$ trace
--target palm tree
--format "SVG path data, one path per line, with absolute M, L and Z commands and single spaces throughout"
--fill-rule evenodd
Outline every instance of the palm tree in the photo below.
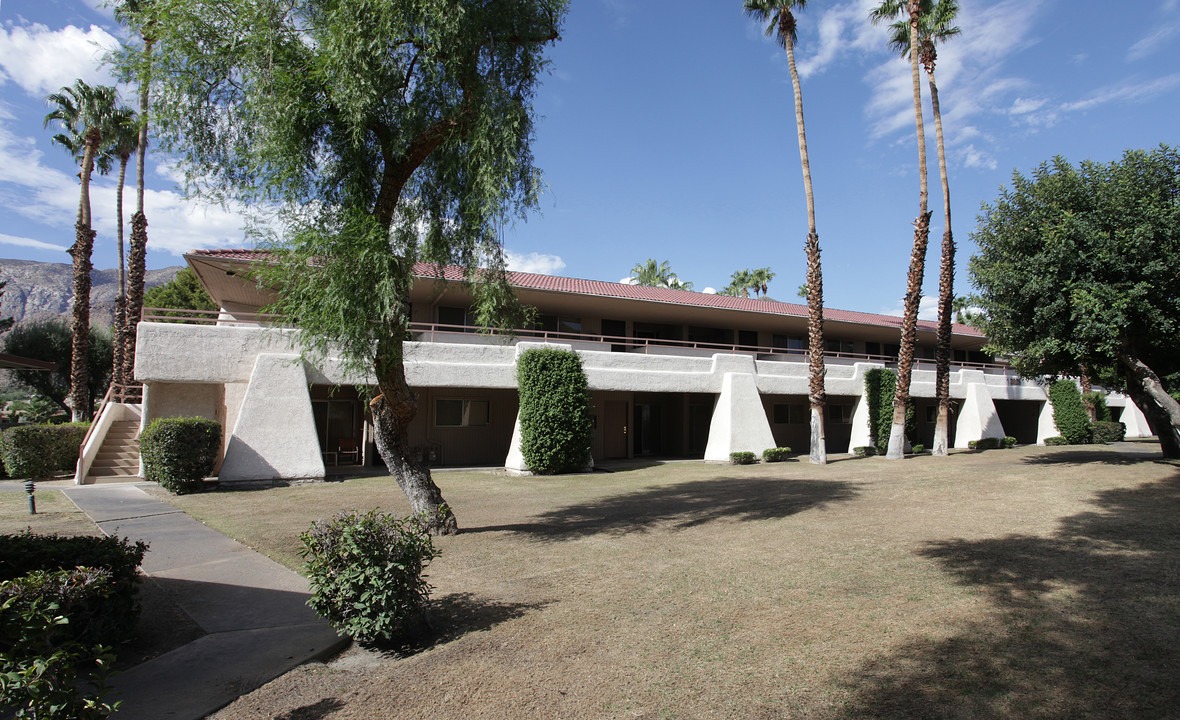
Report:
M 116 299 L 115 330 L 113 341 L 113 374 L 112 381 L 115 385 L 122 386 L 126 384 L 123 372 L 124 335 L 126 331 L 126 292 L 124 254 L 123 192 L 126 170 L 131 154 L 136 151 L 139 141 L 139 128 L 136 113 L 128 107 L 119 107 L 113 117 L 113 134 L 109 142 L 109 154 L 116 156 L 119 161 L 119 170 L 116 197 L 119 268 L 118 269 L 119 293 Z
M 764 298 L 768 292 L 768 283 L 774 278 L 775 274 L 769 266 L 751 271 L 751 288 L 754 290 L 756 297 L 760 292 Z
M 80 79 L 73 85 L 47 97 L 47 101 L 54 109 L 44 117 L 44 126 L 56 120 L 65 131 L 54 136 L 54 142 L 60 144 L 76 156 L 78 149 L 82 149 L 80 180 L 81 189 L 76 228 L 76 239 L 68 251 L 73 258 L 74 288 L 71 371 L 71 388 L 72 416 L 75 421 L 88 419 L 91 405 L 88 389 L 89 306 L 91 261 L 95 233 L 92 228 L 89 186 L 94 165 L 109 131 L 117 100 L 116 88 L 107 86 L 91 86 Z
M 136 211 L 132 218 L 126 298 L 122 333 L 122 370 L 120 374 L 124 385 L 134 382 L 134 366 L 136 329 L 142 309 L 146 260 L 147 222 L 144 210 L 144 172 L 148 139 L 149 96 L 152 49 L 154 44 L 153 29 L 155 21 L 151 15 L 152 0 L 116 0 L 115 15 L 121 22 L 137 27 L 144 44 L 138 80 L 140 99 L 138 128 L 136 182 Z
M 936 132 L 936 144 L 942 192 L 945 227 L 942 241 L 939 290 L 939 311 L 936 362 L 936 396 L 939 402 L 932 454 L 945 457 L 948 453 L 950 404 L 949 391 L 951 325 L 955 301 L 953 284 L 955 259 L 955 245 L 952 232 L 948 177 L 938 90 L 935 78 L 936 45 L 960 33 L 960 29 L 953 24 L 959 9 L 957 0 L 921 0 L 918 31 L 919 59 L 927 74 Z M 908 20 L 899 19 L 891 25 L 890 46 L 905 58 L 911 53 L 910 24 Z M 884 0 L 877 10 L 884 17 L 899 17 L 907 7 L 903 0 Z
M 750 289 L 753 283 L 752 274 L 749 269 L 734 271 L 731 275 L 731 279 L 729 285 L 718 294 L 729 296 L 748 298 Z
M 671 267 L 667 261 L 659 262 L 649 258 L 645 262 L 636 264 L 631 271 L 631 279 L 635 285 L 650 287 L 670 287 Z
M 794 95 L 797 132 L 808 218 L 808 236 L 806 241 L 808 304 L 809 317 L 808 322 L 809 348 L 810 462 L 818 464 L 826 463 L 824 419 L 826 401 L 824 381 L 823 340 L 823 300 L 819 242 L 816 227 L 813 193 L 806 138 L 801 90 L 795 59 L 796 23 L 792 10 L 803 10 L 807 0 L 744 0 L 747 14 L 766 26 L 766 35 L 775 37 L 787 54 Z
M 924 122 L 921 98 L 919 63 L 919 28 L 921 24 L 922 0 L 907 0 L 909 19 L 909 53 L 911 68 L 913 97 L 919 155 L 920 201 L 907 281 L 898 365 L 893 417 L 886 458 L 899 459 L 904 456 L 905 442 L 905 425 L 916 340 L 917 317 L 920 301 L 931 214 L 928 210 L 928 184 Z M 888 12 L 899 0 L 882 0 L 882 4 L 869 15 L 874 24 L 893 16 Z

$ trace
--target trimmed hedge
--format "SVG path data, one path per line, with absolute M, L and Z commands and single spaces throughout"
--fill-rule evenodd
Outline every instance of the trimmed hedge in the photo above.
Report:
M 1047 446 L 1065 446 L 1070 444 L 1066 438 L 1059 436 L 1055 436 L 1044 439 L 1044 444 Z
M 1103 443 L 1120 442 L 1125 439 L 1126 429 L 1125 424 L 1121 422 L 1103 421 L 1093 423 L 1092 431 L 1093 441 L 1096 443 Z
M 212 472 L 220 449 L 222 436 L 221 426 L 217 421 L 199 417 L 161 418 L 150 423 L 140 436 L 140 452 L 146 480 L 156 482 L 171 492 L 179 494 L 199 491 L 204 488 L 203 479 Z
M 574 472 L 584 469 L 590 461 L 591 445 L 591 396 L 581 362 L 575 352 L 550 349 L 532 349 L 521 354 L 517 363 L 517 381 L 520 400 L 521 451 L 527 466 L 532 473 L 543 475 Z
M 1010 436 L 1005 436 L 1002 440 L 1001 445 L 1002 449 L 1010 449 L 1014 448 L 1017 443 L 1017 438 Z
M 300 554 L 306 561 L 305 570 L 314 594 L 307 604 L 340 631 L 361 642 L 383 644 L 413 639 L 429 629 L 426 607 L 431 587 L 423 578 L 424 568 L 438 553 L 419 519 L 411 517 L 400 520 L 375 509 L 365 512 L 340 513 L 330 521 L 318 520 L 300 538 L 303 544 Z
M 879 454 L 886 454 L 893 420 L 893 403 L 896 390 L 896 373 L 892 370 L 884 368 L 873 368 L 865 373 L 865 394 L 868 401 L 869 427 L 870 437 Z M 905 435 L 912 440 L 917 435 L 916 414 L 911 400 L 907 406 L 905 428 Z
M 911 450 L 912 454 L 920 454 L 924 453 L 926 449 L 923 444 L 913 444 Z
M 137 593 L 141 578 L 137 570 L 149 546 L 141 541 L 132 543 L 127 538 L 75 536 L 39 535 L 27 531 L 16 535 L 0 535 L 0 581 L 15 583 L 11 594 L 33 593 L 39 596 L 54 597 L 54 593 L 67 593 L 58 598 L 71 602 L 70 631 L 74 639 L 87 644 L 111 644 L 121 641 L 134 629 L 140 611 Z M 93 593 L 83 592 L 85 583 L 70 590 L 53 588 L 45 578 L 36 582 L 27 579 L 32 574 L 74 569 L 78 567 L 95 568 L 106 575 L 105 590 Z M 67 592 L 82 592 L 75 598 Z
M 1061 379 L 1051 384 L 1049 394 L 1052 405 L 1054 422 L 1062 437 L 1066 438 L 1069 444 L 1089 444 L 1092 439 L 1092 429 L 1090 420 L 1076 383 L 1068 379 Z
M 874 446 L 860 446 L 853 448 L 853 454 L 858 457 L 869 457 L 877 454 L 877 448 Z
M 730 458 L 731 464 L 738 465 L 745 465 L 757 463 L 757 456 L 755 453 L 748 451 L 740 451 L 738 452 L 730 452 Z
M 792 453 L 792 449 L 789 447 L 766 448 L 762 454 L 762 459 L 766 462 L 770 463 L 775 462 L 781 462 L 787 460 Z
M 968 442 L 969 449 L 978 450 L 983 451 L 981 450 L 997 449 L 1001 447 L 1003 442 L 1002 438 L 989 437 L 977 440 L 973 440 Z
M 89 426 L 88 422 L 55 425 L 19 425 L 5 430 L 0 436 L 0 456 L 9 477 L 36 479 L 46 478 L 56 474 L 75 470 L 79 449 Z

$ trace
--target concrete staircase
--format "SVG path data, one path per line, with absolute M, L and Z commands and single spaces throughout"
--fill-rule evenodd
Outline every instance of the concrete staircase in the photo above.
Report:
M 139 444 L 136 436 L 139 428 L 139 421 L 116 421 L 111 424 L 86 477 L 86 483 L 134 482 L 139 480 Z

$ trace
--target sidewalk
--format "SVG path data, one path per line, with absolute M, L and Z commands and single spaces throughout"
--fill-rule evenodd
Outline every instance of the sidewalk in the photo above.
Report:
M 207 634 L 199 639 L 131 669 L 112 679 L 112 700 L 123 700 L 122 708 L 112 717 L 122 720 L 198 720 L 302 663 L 332 654 L 348 643 L 304 604 L 310 595 L 305 578 L 211 529 L 167 504 L 153 499 L 133 484 L 72 486 L 62 491 L 108 535 L 119 535 L 151 543 L 141 568 L 153 582 L 161 583 L 175 598 L 181 607 Z

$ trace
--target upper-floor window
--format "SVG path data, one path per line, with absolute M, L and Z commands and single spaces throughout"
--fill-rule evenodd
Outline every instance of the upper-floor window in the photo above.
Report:
M 772 335 L 772 347 L 786 350 L 793 353 L 801 353 L 807 350 L 807 346 L 806 339 L 798 336 L 790 336 L 778 334 Z
M 476 318 L 469 308 L 442 306 L 437 307 L 438 325 L 465 327 L 466 328 L 478 325 Z
M 854 342 L 850 340 L 836 339 L 829 339 L 825 341 L 825 348 L 826 352 L 835 353 L 844 353 L 849 354 L 854 352 Z
M 579 317 L 573 317 L 554 315 L 538 315 L 534 321 L 532 329 L 550 332 L 569 333 L 578 334 L 582 333 L 582 319 Z

